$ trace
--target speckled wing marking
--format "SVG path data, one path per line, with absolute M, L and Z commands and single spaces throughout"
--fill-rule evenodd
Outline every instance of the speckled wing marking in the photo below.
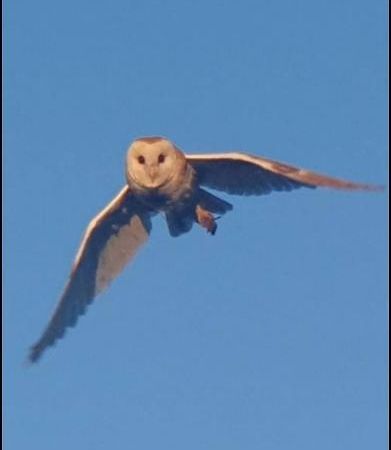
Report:
M 214 154 L 186 155 L 187 160 L 196 171 L 198 183 L 203 186 L 237 195 L 259 195 L 266 194 L 274 190 L 281 191 L 288 191 L 302 187 L 314 188 L 319 186 L 347 190 L 378 190 L 382 187 L 365 184 L 361 184 L 334 178 L 261 157 L 254 156 L 243 153 L 222 153 Z
M 64 336 L 66 328 L 75 326 L 79 316 L 85 313 L 87 307 L 98 293 L 102 292 L 119 273 L 134 255 L 139 248 L 148 238 L 151 227 L 150 215 L 143 206 L 138 203 L 131 193 L 127 185 L 119 193 L 89 224 L 84 235 L 71 270 L 70 277 L 58 304 L 48 325 L 38 342 L 32 346 L 29 356 L 31 362 L 37 361 L 47 347 L 54 345 L 56 341 Z

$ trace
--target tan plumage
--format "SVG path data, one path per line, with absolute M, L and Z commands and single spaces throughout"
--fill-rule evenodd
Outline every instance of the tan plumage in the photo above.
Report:
M 29 356 L 31 362 L 37 361 L 45 350 L 63 336 L 67 328 L 75 325 L 80 314 L 84 314 L 88 305 L 122 270 L 148 238 L 151 228 L 151 217 L 160 212 L 165 214 L 170 234 L 174 237 L 189 231 L 195 222 L 206 228 L 209 233 L 214 234 L 217 228 L 214 214 L 223 214 L 232 209 L 232 205 L 204 190 L 203 187 L 238 195 L 261 195 L 274 191 L 288 191 L 301 187 L 315 188 L 319 186 L 347 190 L 379 190 L 378 186 L 356 183 L 329 177 L 265 158 L 241 153 L 186 155 L 168 140 L 160 137 L 139 138 L 130 146 L 126 159 L 126 174 L 127 184 L 119 193 L 90 223 L 82 240 L 73 265 L 69 280 L 49 323 L 38 342 L 32 346 Z

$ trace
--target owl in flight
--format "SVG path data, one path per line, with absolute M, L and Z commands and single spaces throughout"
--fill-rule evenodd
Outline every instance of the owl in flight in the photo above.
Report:
M 122 270 L 148 238 L 151 230 L 151 218 L 159 212 L 165 215 L 170 235 L 174 237 L 189 232 L 195 222 L 212 235 L 217 231 L 216 217 L 233 209 L 231 204 L 209 192 L 205 188 L 237 195 L 261 195 L 276 191 L 289 191 L 302 187 L 312 188 L 321 187 L 349 190 L 376 190 L 375 186 L 336 179 L 261 157 L 240 153 L 185 154 L 167 139 L 159 137 L 145 137 L 136 140 L 131 144 L 126 157 L 126 184 L 117 195 L 88 225 L 73 264 L 70 277 L 57 306 L 47 326 L 39 340 L 31 347 L 29 356 L 30 362 L 36 362 L 47 348 L 55 344 L 58 339 L 62 338 L 67 328 L 75 326 L 79 316 L 85 313 L 88 305 Z

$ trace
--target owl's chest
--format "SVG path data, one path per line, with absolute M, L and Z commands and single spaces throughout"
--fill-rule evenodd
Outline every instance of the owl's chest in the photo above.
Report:
M 139 200 L 146 205 L 150 209 L 156 212 L 165 212 L 175 210 L 181 210 L 186 208 L 193 204 L 193 197 L 194 197 L 192 189 L 181 191 L 181 195 L 171 196 L 165 193 L 162 193 L 158 191 L 143 192 L 139 197 Z
M 158 212 L 165 212 L 177 210 L 182 210 L 192 206 L 194 202 L 195 193 L 197 189 L 196 182 L 193 169 L 188 165 L 184 170 L 177 173 L 166 183 L 162 186 L 154 189 L 147 188 L 133 183 L 131 179 L 128 181 L 133 192 L 137 193 L 137 198 L 152 210 Z

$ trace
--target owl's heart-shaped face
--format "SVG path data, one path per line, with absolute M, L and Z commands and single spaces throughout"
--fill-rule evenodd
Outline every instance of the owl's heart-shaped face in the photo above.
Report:
M 157 189 L 168 184 L 177 173 L 185 161 L 183 154 L 168 140 L 161 138 L 140 138 L 131 145 L 127 153 L 126 166 L 128 180 L 132 183 L 144 189 Z

